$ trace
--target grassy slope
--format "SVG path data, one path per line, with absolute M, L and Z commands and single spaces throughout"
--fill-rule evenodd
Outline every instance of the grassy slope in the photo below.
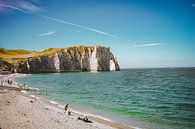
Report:
M 72 50 L 76 50 L 81 52 L 83 49 L 83 47 L 94 48 L 90 46 L 72 46 L 74 47 L 64 48 L 50 48 L 40 52 L 35 51 L 19 50 L 7 50 L 3 48 L 0 48 L 0 59 L 6 61 L 10 63 L 13 63 L 13 60 L 16 59 L 23 59 L 31 57 L 45 56 L 54 54 L 54 53 L 66 50 L 68 51 Z

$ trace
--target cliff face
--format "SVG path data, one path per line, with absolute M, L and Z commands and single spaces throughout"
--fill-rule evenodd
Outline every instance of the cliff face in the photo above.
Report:
M 108 70 L 116 71 L 120 70 L 118 63 L 116 59 L 110 51 L 110 48 L 100 46 L 90 47 L 81 46 L 79 47 L 73 47 L 61 50 L 56 52 L 49 55 L 44 55 L 27 58 L 22 59 L 18 60 L 15 60 L 13 64 L 14 68 L 14 71 L 20 73 L 34 73 L 51 72 L 55 72 L 76 71 L 110 71 Z
M 12 71 L 13 65 L 8 62 L 1 59 L 0 60 L 0 72 L 1 70 L 8 71 Z

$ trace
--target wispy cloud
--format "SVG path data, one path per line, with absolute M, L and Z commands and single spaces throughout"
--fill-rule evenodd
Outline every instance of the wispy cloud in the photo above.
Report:
M 5 7 L 6 8 L 13 9 L 21 12 L 24 13 L 39 16 L 37 17 L 42 17 L 42 18 L 50 20 L 61 23 L 72 26 L 87 30 L 93 32 L 95 32 L 99 34 L 109 36 L 115 38 L 119 38 L 119 36 L 113 34 L 97 29 L 92 28 L 90 27 L 84 26 L 77 24 L 65 21 L 54 17 L 50 17 L 48 16 L 42 15 L 38 13 L 36 13 L 42 9 L 36 6 L 31 3 L 23 2 L 24 3 L 20 5 L 16 5 L 10 4 L 12 3 L 0 5 L 1 6 Z
M 34 12 L 38 12 L 42 10 L 43 9 L 29 2 L 25 1 L 21 1 L 16 4 L 20 6 L 17 6 L 27 11 Z
M 11 5 L 2 5 L 0 6 L 6 8 L 4 7 L 9 8 L 25 13 L 31 13 L 26 11 Z
M 156 46 L 165 45 L 162 43 L 149 43 L 151 44 L 146 44 L 136 45 L 130 46 L 130 48 L 134 48 L 145 47 Z
M 0 0 L 0 8 L 4 10 L 9 9 L 13 9 L 23 12 L 27 13 L 32 12 L 39 12 L 43 9 L 40 7 L 39 7 L 32 3 L 26 0 L 12 0 L 4 1 Z
M 39 37 L 48 36 L 52 35 L 56 33 L 55 31 L 49 31 L 51 32 L 42 33 L 38 35 Z

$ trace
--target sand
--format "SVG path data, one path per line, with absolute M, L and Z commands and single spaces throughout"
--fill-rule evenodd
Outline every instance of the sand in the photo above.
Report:
M 93 121 L 93 123 L 87 123 L 80 120 L 77 120 L 78 115 L 65 115 L 62 110 L 52 105 L 46 103 L 39 99 L 30 98 L 22 95 L 23 94 L 18 93 L 18 91 L 1 91 L 0 94 L 0 127 L 3 129 L 56 129 L 76 129 L 80 128 L 91 129 L 111 129 L 114 127 L 110 127 Z
M 87 116 L 92 122 L 93 123 L 89 123 L 76 119 L 79 117 L 84 117 L 82 113 L 73 110 L 71 111 L 71 115 L 66 115 L 62 107 L 60 107 L 58 103 L 52 102 L 32 95 L 26 94 L 26 91 L 22 90 L 16 91 L 15 89 L 5 88 L 4 86 L 0 86 L 0 125 L 1 129 L 111 129 L 115 128 L 122 129 L 132 129 L 133 127 L 126 126 L 112 121 L 108 121 L 94 116 Z

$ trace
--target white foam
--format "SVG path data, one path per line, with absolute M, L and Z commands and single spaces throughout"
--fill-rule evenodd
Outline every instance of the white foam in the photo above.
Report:
M 92 73 L 100 73 L 97 71 L 89 71 Z
M 19 73 L 15 73 L 10 75 L 12 77 L 18 77 L 16 78 L 21 77 L 25 77 L 30 75 L 28 74 L 23 74 Z
M 35 95 L 29 95 L 34 98 L 35 98 Z
M 142 128 L 136 127 L 132 127 L 135 129 L 140 129 Z
M 71 111 L 73 111 L 75 113 L 80 114 L 84 116 L 90 116 L 101 119 L 112 122 L 113 121 L 109 119 L 101 116 L 88 113 L 82 113 L 78 111 L 71 109 Z
M 55 104 L 59 104 L 56 102 L 51 100 L 50 103 Z
M 59 105 L 61 104 L 57 105 L 57 107 L 62 108 L 66 107 L 63 105 Z
M 89 114 L 91 113 L 84 113 L 71 109 L 70 110 L 77 114 L 79 114 L 85 116 L 89 116 L 97 118 L 111 122 L 115 122 L 113 120 L 103 117 L 99 115 Z M 142 128 L 131 126 L 125 125 L 131 128 L 138 129 L 142 129 Z
M 22 90 L 21 91 L 21 92 L 26 94 L 27 92 L 28 91 Z
M 98 115 L 89 114 L 89 116 L 90 116 L 102 119 L 108 121 L 112 122 L 113 121 L 109 119 Z
M 41 99 L 40 98 L 34 95 L 31 95 L 29 96 L 37 99 Z

